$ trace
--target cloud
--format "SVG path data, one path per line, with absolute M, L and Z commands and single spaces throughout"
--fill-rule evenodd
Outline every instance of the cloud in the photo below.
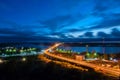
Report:
M 104 1 L 94 0 L 86 0 L 88 1 L 82 0 L 52 0 L 49 4 L 50 7 L 48 11 L 50 13 L 47 13 L 47 10 L 43 11 L 44 12 L 39 11 L 39 6 L 41 10 L 42 9 L 47 9 L 48 6 L 46 6 L 46 8 L 42 8 L 43 4 L 45 7 L 44 2 L 46 5 L 47 3 L 43 1 L 42 4 L 43 2 L 42 6 L 37 5 L 37 6 L 33 4 L 32 8 L 30 2 L 25 9 L 21 8 L 22 7 L 20 3 L 19 6 L 14 5 L 11 2 L 10 5 L 15 7 L 16 6 L 16 8 L 13 8 L 10 13 L 6 15 L 1 13 L 0 14 L 5 16 L 2 17 L 5 19 L 0 19 L 0 37 L 4 39 L 21 39 L 30 40 L 28 39 L 35 40 L 55 40 L 60 39 L 58 40 L 65 39 L 69 41 L 69 39 L 89 38 L 99 38 L 103 37 L 110 38 L 115 38 L 120 37 L 120 12 L 120 1 L 118 0 L 117 1 L 111 0 Z M 21 16 L 22 12 L 20 11 L 25 10 L 24 15 L 22 16 Z M 38 14 L 36 16 L 34 12 L 38 12 Z M 30 21 L 39 21 L 37 22 L 33 23 Z M 30 25 L 22 25 L 22 23 L 28 24 Z M 17 17 L 14 16 L 14 12 L 15 13 Z M 21 12 L 19 13 L 13 11 L 16 11 Z M 38 9 L 34 9 L 37 8 L 38 6 Z M 21 1 L 20 1 L 21 3 L 23 2 Z M 22 18 L 23 16 L 25 17 L 23 18 Z M 26 15 L 27 15 L 27 17 L 25 16 Z M 45 15 L 45 20 L 44 18 Z M 1 4 L 0 6 L 1 8 Z M 30 12 L 29 10 L 30 8 Z M 19 14 L 19 18 L 18 16 Z
M 111 37 L 110 35 L 105 33 L 106 32 L 98 32 L 97 37 L 99 37 L 103 38 L 104 36 L 104 38 Z
M 16 37 L 14 36 L 19 37 L 25 37 L 32 36 L 36 33 L 32 31 L 24 31 L 13 29 L 9 29 L 1 28 L 0 30 L 0 34 L 3 35 L 7 35 L 5 36 L 9 35 L 8 36 L 10 35 L 11 37 L 13 36 Z
M 71 16 L 69 15 L 65 16 L 59 16 L 52 18 L 48 20 L 42 21 L 40 21 L 40 25 L 41 24 L 50 29 L 55 29 L 59 27 L 64 26 L 63 24 L 68 24 L 66 23 L 70 18 L 71 20 Z
M 113 29 L 112 30 L 111 35 L 115 37 L 119 37 L 120 39 L 120 30 L 119 30 L 115 28 Z
M 98 15 L 102 15 L 110 14 L 115 11 L 113 10 L 118 7 L 119 7 L 120 3 L 120 1 L 119 0 L 113 1 L 115 0 L 110 0 L 100 1 L 98 0 L 94 3 L 96 3 L 96 6 L 94 8 L 94 16 L 95 14 Z M 109 5 L 111 6 L 108 6 Z M 110 11 L 112 12 L 109 12 Z
M 97 24 L 87 28 L 80 29 L 80 31 L 91 30 L 102 29 L 112 28 L 116 27 L 114 28 L 119 27 L 120 23 L 119 24 L 120 20 L 120 19 L 107 20 L 104 19 L 103 22 L 102 20 L 100 24 Z
M 64 16 L 60 15 L 62 16 L 57 16 L 48 20 L 42 21 L 40 21 L 40 24 L 51 30 L 53 32 L 60 31 L 65 27 L 69 27 L 70 25 L 83 18 L 80 14 L 75 14 L 77 15 L 72 16 L 74 15 L 62 15 Z
M 87 32 L 83 35 L 86 37 L 93 37 L 93 32 Z
M 113 28 L 110 34 L 104 33 L 106 32 L 98 32 L 97 37 L 112 38 L 120 38 L 120 30 L 116 29 L 118 28 Z
M 65 31 L 69 32 L 77 32 L 81 30 L 78 29 L 69 29 Z
M 109 9 L 110 6 L 106 5 L 106 2 L 107 2 L 108 5 L 109 3 L 109 1 L 102 1 L 97 0 L 94 8 L 94 12 L 95 14 L 93 15 L 101 13 Z
M 15 22 L 7 20 L 6 21 L 3 17 L 1 20 L 0 18 L 0 28 L 19 28 L 21 26 Z

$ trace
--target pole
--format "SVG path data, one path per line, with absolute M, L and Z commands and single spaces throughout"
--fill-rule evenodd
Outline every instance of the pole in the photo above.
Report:
M 86 45 L 86 51 L 88 54 L 88 45 Z
M 105 53 L 104 42 L 104 37 L 103 40 L 103 55 Z

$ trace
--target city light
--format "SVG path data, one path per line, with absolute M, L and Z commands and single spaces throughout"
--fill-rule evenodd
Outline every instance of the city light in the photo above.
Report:
M 4 60 L 0 59 L 0 63 L 3 63 L 3 61 Z
M 22 58 L 22 61 L 26 61 L 26 58 Z

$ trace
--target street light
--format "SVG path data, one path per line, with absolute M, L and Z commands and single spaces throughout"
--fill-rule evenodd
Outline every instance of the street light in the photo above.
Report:
M 97 57 L 97 53 L 95 51 L 94 56 Z
M 26 61 L 26 58 L 22 58 L 22 61 Z
M 90 58 L 90 53 L 87 52 L 86 56 L 88 57 L 86 58 Z
M 0 59 L 0 63 L 3 63 L 3 61 L 4 60 Z

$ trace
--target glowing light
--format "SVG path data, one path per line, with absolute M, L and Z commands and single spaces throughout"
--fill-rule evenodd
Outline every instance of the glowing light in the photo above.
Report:
M 24 50 L 20 50 L 21 54 L 23 51 Z
M 14 49 L 13 52 L 16 52 L 16 49 Z
M 97 56 L 97 53 L 94 53 L 94 56 Z
M 4 60 L 0 59 L 0 63 L 3 63 L 3 61 Z
M 90 56 L 90 53 L 85 54 L 88 56 Z
M 10 52 L 12 52 L 11 48 L 9 51 Z
M 22 61 L 26 61 L 26 58 L 22 58 Z

